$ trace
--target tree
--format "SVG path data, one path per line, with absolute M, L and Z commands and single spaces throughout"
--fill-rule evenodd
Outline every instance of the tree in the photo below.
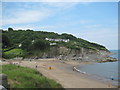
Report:
M 25 50 L 28 50 L 31 45 L 31 40 L 27 39 L 25 40 L 20 44 L 22 44 L 21 48 Z
M 77 38 L 71 34 L 69 34 L 63 33 L 62 35 L 61 33 L 61 38 L 65 39 L 76 40 L 77 40 Z
M 34 47 L 31 49 L 38 50 L 45 50 L 49 48 L 50 46 L 49 42 L 45 40 L 42 40 L 38 39 L 40 40 L 35 40 L 35 42 L 34 42 L 32 47 Z
M 12 30 L 14 29 L 9 27 L 8 30 L 9 32 L 14 31 Z
M 9 37 L 5 34 L 2 34 L 2 48 L 6 48 L 10 46 L 11 44 Z

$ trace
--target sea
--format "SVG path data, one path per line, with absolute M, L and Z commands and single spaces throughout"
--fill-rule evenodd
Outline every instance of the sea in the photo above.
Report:
M 118 74 L 118 62 L 120 62 L 119 59 L 118 58 L 118 50 L 109 50 L 114 53 L 116 54 L 112 55 L 111 56 L 111 57 L 116 58 L 118 59 L 118 61 L 114 62 L 112 62 L 98 63 L 90 64 L 79 66 L 76 68 L 78 69 L 82 72 L 84 72 L 89 75 L 93 77 L 91 78 L 95 78 L 98 79 L 102 81 L 104 80 L 106 82 L 110 81 L 113 85 L 118 85 L 119 82 L 118 81 L 120 80 L 120 76 Z

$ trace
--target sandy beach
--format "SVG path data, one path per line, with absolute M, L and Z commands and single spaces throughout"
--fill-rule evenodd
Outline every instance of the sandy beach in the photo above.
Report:
M 26 61 L 21 61 L 21 63 L 18 63 L 22 66 L 24 66 L 37 69 L 39 71 L 45 76 L 56 81 L 61 84 L 64 88 L 114 88 L 115 86 L 110 85 L 110 87 L 108 87 L 108 83 L 97 81 L 99 80 L 92 79 L 90 78 L 86 75 L 78 72 L 74 70 L 73 69 L 74 66 L 85 64 L 90 64 L 87 62 L 80 63 L 75 61 L 64 62 L 59 60 L 53 59 L 49 59 L 45 60 L 44 58 L 44 60 L 40 59 L 42 60 Z M 51 69 L 49 68 L 50 66 L 51 68 Z M 37 68 L 36 67 L 37 64 Z

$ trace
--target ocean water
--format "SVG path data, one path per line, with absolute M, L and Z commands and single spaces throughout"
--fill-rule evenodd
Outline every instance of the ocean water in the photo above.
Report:
M 109 79 L 114 85 L 118 85 L 118 79 L 119 81 L 118 76 L 119 78 L 118 71 L 118 63 L 120 61 L 115 62 L 111 62 L 101 63 L 89 64 L 81 66 L 79 66 L 76 68 L 83 72 L 85 72 L 95 78 L 97 78 L 105 81 L 106 83 Z M 112 50 L 110 51 L 117 54 L 110 56 L 113 57 L 118 59 L 118 50 Z
M 117 54 L 111 55 L 111 57 L 119 59 L 118 58 L 120 59 L 118 56 L 118 52 L 120 52 L 120 50 L 109 50 L 112 52 Z

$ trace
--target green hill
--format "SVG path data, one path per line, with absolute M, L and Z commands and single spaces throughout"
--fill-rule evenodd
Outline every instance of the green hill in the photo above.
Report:
M 6 57 L 6 53 L 9 54 L 10 50 L 14 49 L 18 49 L 20 50 L 21 48 L 22 52 L 22 55 L 20 52 L 20 56 L 26 56 L 34 53 L 36 56 L 38 52 L 42 55 L 45 52 L 47 52 L 51 50 L 51 48 L 60 47 L 65 47 L 69 49 L 76 50 L 81 50 L 83 48 L 88 50 L 92 50 L 96 51 L 101 50 L 108 51 L 104 46 L 91 42 L 88 41 L 81 38 L 78 38 L 72 35 L 73 34 L 68 34 L 66 33 L 60 34 L 52 32 L 39 31 L 27 30 L 13 30 L 12 28 L 8 28 L 8 30 L 2 30 L 2 43 L 3 53 L 3 57 Z M 23 55 L 23 51 L 25 52 Z M 18 53 L 17 56 L 19 56 Z

